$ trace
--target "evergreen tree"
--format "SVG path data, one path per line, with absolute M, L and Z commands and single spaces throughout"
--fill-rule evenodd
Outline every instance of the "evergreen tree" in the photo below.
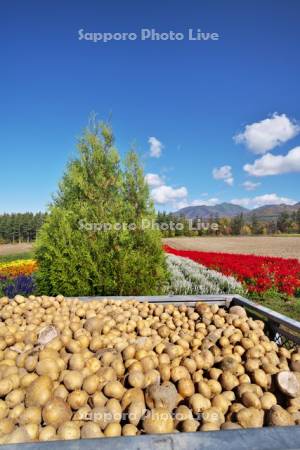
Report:
M 237 216 L 236 216 L 231 220 L 231 224 L 232 234 L 236 235 L 240 235 L 244 224 L 244 220 L 243 213 L 242 213 Z
M 259 234 L 260 234 L 260 230 L 261 228 L 256 214 L 254 212 L 251 217 L 251 226 L 252 234 L 256 235 Z
M 50 208 L 50 213 L 38 235 L 36 251 L 39 268 L 37 280 L 40 293 L 55 295 L 59 293 L 70 296 L 85 295 L 147 295 L 159 293 L 163 289 L 166 273 L 164 255 L 162 250 L 160 233 L 150 227 L 145 229 L 141 226 L 145 220 L 155 220 L 154 208 L 149 198 L 149 192 L 136 154 L 132 150 L 127 156 L 124 170 L 121 169 L 119 154 L 114 146 L 112 132 L 107 125 L 94 125 L 84 133 L 79 143 L 79 157 L 70 162 L 59 186 L 59 190 Z M 136 226 L 129 227 L 130 223 Z
M 278 228 L 280 232 L 284 233 L 288 232 L 291 225 L 291 221 L 288 212 L 282 212 L 278 218 L 277 221 L 277 228 Z
M 299 234 L 300 232 L 300 207 L 297 211 L 296 216 L 296 220 L 298 231 Z

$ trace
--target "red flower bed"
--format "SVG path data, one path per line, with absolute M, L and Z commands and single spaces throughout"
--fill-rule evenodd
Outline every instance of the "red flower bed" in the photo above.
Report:
M 251 255 L 235 254 L 193 251 L 177 250 L 165 245 L 164 250 L 175 255 L 188 258 L 205 266 L 212 269 L 217 270 L 226 275 L 233 276 L 241 282 L 245 283 L 248 291 L 261 293 L 273 288 L 280 292 L 290 295 L 295 295 L 300 288 L 300 262 L 296 259 L 289 259 L 274 257 L 270 257 Z

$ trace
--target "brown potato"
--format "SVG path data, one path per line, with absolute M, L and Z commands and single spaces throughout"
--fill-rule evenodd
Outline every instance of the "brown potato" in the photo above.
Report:
M 275 405 L 273 406 L 272 406 L 268 413 L 268 424 L 272 426 L 288 426 L 295 425 L 295 421 L 292 415 L 280 406 L 279 405 Z
M 237 413 L 237 422 L 244 428 L 250 428 L 263 427 L 264 415 L 263 411 L 252 407 L 248 407 L 250 408 L 243 408 L 239 411 Z
M 174 423 L 171 415 L 168 409 L 164 408 L 155 408 L 150 411 L 151 412 L 144 417 L 143 424 L 144 430 L 147 434 L 151 434 L 170 433 L 174 430 Z

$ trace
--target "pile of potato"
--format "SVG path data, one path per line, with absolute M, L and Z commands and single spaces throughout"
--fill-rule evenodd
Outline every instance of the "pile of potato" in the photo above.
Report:
M 222 430 L 269 426 L 300 425 L 300 349 L 289 350 L 280 347 L 264 334 L 264 322 L 250 318 L 242 307 L 234 306 L 228 309 L 199 302 L 195 307 L 156 304 L 134 301 L 116 301 L 110 300 L 85 302 L 57 297 L 23 297 L 18 295 L 12 300 L 0 298 L 0 443 L 7 443 L 138 435 L 146 433 L 162 433 Z

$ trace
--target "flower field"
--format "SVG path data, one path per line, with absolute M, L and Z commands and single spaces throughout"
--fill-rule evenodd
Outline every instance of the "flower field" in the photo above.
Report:
M 170 276 L 170 281 L 167 293 L 181 295 L 242 293 L 246 291 L 250 293 L 264 293 L 272 289 L 278 292 L 292 296 L 300 296 L 300 264 L 298 260 L 273 257 L 225 253 L 178 250 L 168 246 L 163 246 L 167 256 L 167 265 Z M 18 294 L 29 295 L 35 291 L 34 273 L 37 269 L 36 260 L 18 260 L 10 262 L 0 263 L 0 295 L 5 295 L 11 298 Z
M 35 260 L 15 260 L 15 261 L 3 263 L 0 263 L 0 276 L 12 277 L 12 278 L 16 277 L 20 275 L 30 275 L 34 272 L 35 272 L 37 268 L 37 264 Z
M 225 275 L 234 277 L 244 285 L 249 292 L 262 293 L 272 289 L 284 294 L 297 296 L 300 292 L 300 262 L 296 259 L 288 259 L 273 257 L 269 257 L 249 255 L 222 253 L 181 250 L 177 250 L 168 246 L 163 247 L 167 253 L 183 257 L 188 258 L 211 269 L 218 271 Z
M 169 254 L 166 259 L 168 269 L 170 276 L 170 285 L 166 294 L 181 295 L 190 295 L 197 294 L 201 295 L 220 294 L 243 294 L 243 285 L 232 277 L 223 275 L 219 272 L 209 269 L 189 259 Z
M 34 278 L 33 273 L 37 270 L 37 266 L 36 261 L 32 260 L 17 260 L 12 262 L 4 263 L 0 263 L 0 296 L 2 294 L 11 298 L 18 294 L 27 295 L 32 294 L 35 288 Z

